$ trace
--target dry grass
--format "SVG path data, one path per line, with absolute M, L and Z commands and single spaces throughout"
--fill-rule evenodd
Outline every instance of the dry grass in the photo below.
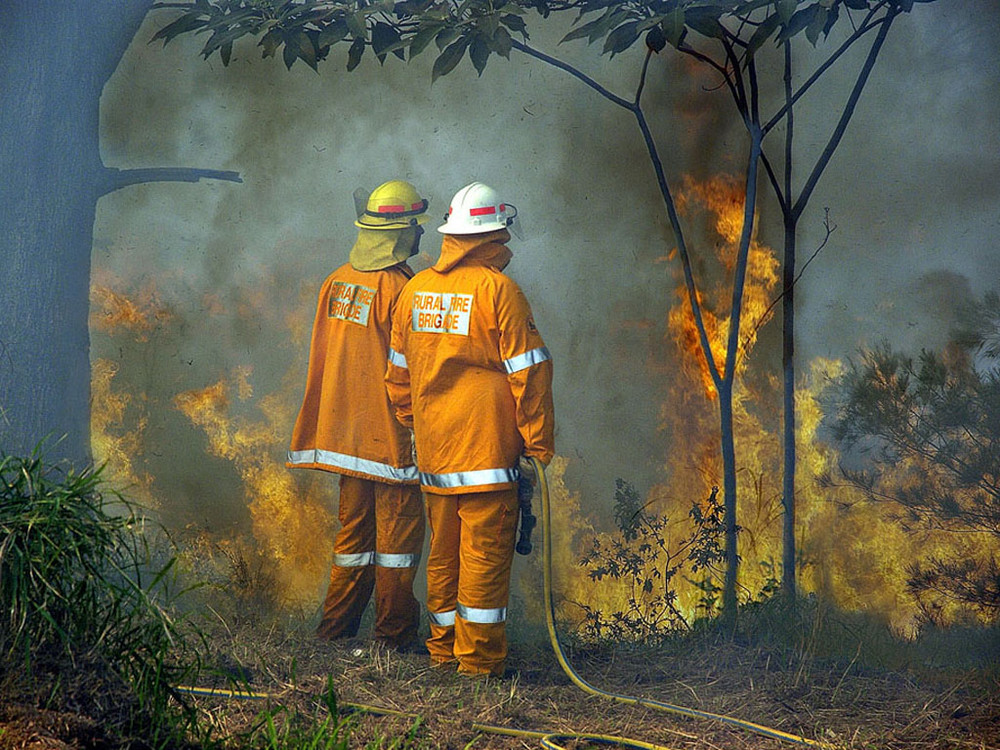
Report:
M 264 700 L 186 697 L 215 739 L 232 738 L 225 746 L 274 749 L 254 734 L 265 712 L 320 720 L 327 712 L 320 698 L 332 683 L 341 711 L 351 704 L 385 712 L 352 711 L 351 748 L 538 748 L 538 737 L 503 735 L 477 730 L 476 725 L 493 725 L 539 733 L 592 733 L 625 737 L 679 750 L 767 750 L 794 745 L 723 724 L 618 703 L 580 691 L 563 673 L 546 642 L 539 635 L 513 634 L 507 677 L 471 680 L 450 669 L 430 668 L 426 656 L 396 653 L 363 638 L 327 643 L 313 638 L 311 622 L 271 625 L 247 618 L 239 628 L 216 619 L 216 632 L 207 634 L 209 671 L 202 675 L 199 686 L 223 688 L 249 687 L 271 696 Z M 569 658 L 583 678 L 600 689 L 734 717 L 851 750 L 1000 750 L 1000 670 L 955 673 L 862 667 L 859 659 L 824 659 L 703 634 L 670 646 L 643 648 L 625 645 L 569 649 Z M 0 750 L 55 748 L 121 748 L 101 727 L 84 700 L 49 711 L 33 708 L 39 701 L 0 704 Z M 88 678 L 83 673 L 73 695 L 84 697 Z M 585 748 L 593 745 L 561 741 L 565 748 Z
M 227 635 L 229 661 L 239 663 L 251 686 L 274 696 L 268 702 L 196 698 L 200 712 L 226 736 L 248 731 L 264 706 L 277 704 L 306 713 L 315 710 L 316 697 L 323 693 L 331 675 L 339 702 L 384 709 L 408 715 L 356 713 L 352 747 L 503 748 L 540 747 L 538 740 L 476 731 L 477 723 L 539 732 L 588 733 L 622 736 L 682 750 L 765 749 L 792 745 L 708 720 L 695 720 L 651 709 L 629 706 L 584 693 L 570 682 L 545 644 L 512 643 L 506 678 L 472 679 L 428 665 L 426 656 L 399 654 L 362 639 L 326 643 L 315 640 L 307 628 L 273 629 Z M 570 657 L 584 679 L 604 690 L 735 717 L 844 748 L 1000 750 L 1000 686 L 937 674 L 919 679 L 911 672 L 863 670 L 852 664 L 821 664 L 722 641 L 702 642 L 685 648 L 637 649 L 621 647 L 574 651 Z

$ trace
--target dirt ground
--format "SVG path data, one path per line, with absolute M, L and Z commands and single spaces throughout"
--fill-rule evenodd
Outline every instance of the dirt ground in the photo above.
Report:
M 273 630 L 232 637 L 216 655 L 215 671 L 198 687 L 235 688 L 225 675 L 238 676 L 261 695 L 254 699 L 186 696 L 219 737 L 245 733 L 260 722 L 263 712 L 310 717 L 326 716 L 321 697 L 332 684 L 341 712 L 351 712 L 351 747 L 492 748 L 541 748 L 541 735 L 555 733 L 562 748 L 583 748 L 595 745 L 566 736 L 585 733 L 619 737 L 676 750 L 766 750 L 797 745 L 787 739 L 775 739 L 723 721 L 694 718 L 658 708 L 631 705 L 585 692 L 570 681 L 543 640 L 532 646 L 512 642 L 507 676 L 473 680 L 448 669 L 430 667 L 425 655 L 396 653 L 362 638 L 325 644 L 304 633 Z M 1000 688 L 995 677 L 862 669 L 853 664 L 837 666 L 732 643 L 699 644 L 689 648 L 638 649 L 625 647 L 570 651 L 567 655 L 582 678 L 600 690 L 733 718 L 835 748 L 885 750 L 1000 750 Z M 99 748 L 111 746 L 93 719 L 71 710 L 45 710 L 16 706 L 0 707 L 0 750 L 55 748 Z M 486 726 L 523 734 L 503 734 Z

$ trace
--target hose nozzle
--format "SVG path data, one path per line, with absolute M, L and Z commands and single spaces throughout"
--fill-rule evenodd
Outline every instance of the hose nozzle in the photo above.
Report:
M 531 480 L 522 474 L 518 481 L 518 496 L 520 515 L 519 537 L 514 549 L 518 554 L 527 555 L 532 552 L 531 534 L 538 520 L 532 513 L 531 502 L 534 490 Z

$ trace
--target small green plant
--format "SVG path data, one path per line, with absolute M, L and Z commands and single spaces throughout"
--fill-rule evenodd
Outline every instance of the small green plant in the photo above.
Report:
M 326 690 L 321 697 L 317 716 L 304 715 L 298 711 L 281 706 L 271 707 L 261 712 L 248 733 L 243 737 L 240 746 L 262 750 L 347 750 L 350 746 L 350 735 L 353 728 L 352 718 L 342 716 L 338 708 L 332 677 L 328 677 Z
M 607 614 L 587 604 L 579 604 L 584 611 L 583 636 L 594 639 L 640 641 L 663 637 L 673 632 L 689 629 L 689 623 L 677 605 L 677 595 L 674 585 L 675 578 L 685 570 L 692 575 L 702 573 L 703 599 L 711 594 L 713 610 L 720 589 L 715 587 L 710 574 L 726 555 L 721 543 L 724 538 L 723 508 L 715 487 L 705 504 L 693 504 L 689 515 L 694 524 L 691 533 L 677 544 L 669 545 L 666 532 L 669 521 L 667 516 L 650 514 L 638 493 L 630 483 L 619 478 L 616 482 L 614 516 L 618 531 L 608 542 L 596 537 L 581 561 L 593 581 L 602 581 L 605 577 L 625 582 L 628 588 L 626 608 Z
M 141 730 L 151 744 L 167 743 L 178 725 L 176 710 L 171 707 L 172 685 L 197 668 L 200 660 L 188 645 L 166 604 L 172 596 L 174 557 L 156 561 L 150 541 L 154 530 L 133 505 L 103 481 L 100 468 L 77 472 L 46 463 L 36 450 L 28 459 L 0 454 L 0 613 L 0 670 L 20 665 L 25 673 L 50 683 L 50 700 L 57 701 L 63 686 L 79 679 L 82 665 L 125 693 L 122 731 Z
M 772 597 L 780 592 L 781 582 L 778 568 L 773 558 L 769 558 L 759 562 L 759 566 L 764 576 L 764 582 L 757 596 L 758 601 L 763 601 Z

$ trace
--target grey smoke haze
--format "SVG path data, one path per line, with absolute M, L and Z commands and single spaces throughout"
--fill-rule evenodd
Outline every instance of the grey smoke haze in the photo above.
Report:
M 93 267 L 128 280 L 121 291 L 153 284 L 170 316 L 147 345 L 121 348 L 119 340 L 95 335 L 93 356 L 121 361 L 118 386 L 147 392 L 156 409 L 146 428 L 147 458 L 179 521 L 241 524 L 243 498 L 226 488 L 238 480 L 231 465 L 205 454 L 202 433 L 170 406 L 174 393 L 209 386 L 238 367 L 252 365 L 254 397 L 288 388 L 301 395 L 315 291 L 327 273 L 345 261 L 354 237 L 352 191 L 398 177 L 410 180 L 430 197 L 432 214 L 443 214 L 454 191 L 475 178 L 493 185 L 522 213 L 528 237 L 511 245 L 516 255 L 508 271 L 524 288 L 556 363 L 557 450 L 571 460 L 566 479 L 590 507 L 609 498 L 619 475 L 643 489 L 660 480 L 668 446 L 656 423 L 675 361 L 664 323 L 676 283 L 676 265 L 659 261 L 673 244 L 646 154 L 632 118 L 564 74 L 514 53 L 509 62 L 494 58 L 480 79 L 467 63 L 430 86 L 431 52 L 408 66 L 390 57 L 383 69 L 369 56 L 353 74 L 344 70 L 346 52 L 337 48 L 318 75 L 300 63 L 290 72 L 249 45 L 237 48 L 230 68 L 199 58 L 200 39 L 181 39 L 164 48 L 146 43 L 163 19 L 154 15 L 136 38 L 102 98 L 102 149 L 107 166 L 179 165 L 240 171 L 244 184 L 144 185 L 120 191 L 99 201 Z M 898 21 L 850 130 L 802 223 L 800 257 L 821 242 L 824 206 L 839 227 L 800 283 L 799 348 L 802 365 L 814 356 L 845 357 L 882 336 L 908 348 L 936 344 L 945 333 L 956 299 L 997 287 L 1000 144 L 1000 7 L 992 0 L 963 0 L 922 7 Z M 671 178 L 740 172 L 745 154 L 725 91 L 706 92 L 711 80 L 690 80 L 675 54 L 656 59 L 645 100 Z M 638 52 L 609 60 L 579 41 L 556 50 L 622 96 L 633 95 Z M 817 109 L 799 120 L 798 143 L 821 145 L 831 124 L 820 96 Z M 780 228 L 773 209 L 763 208 L 760 240 L 780 250 Z M 531 41 L 550 50 L 561 33 L 538 26 Z M 423 239 L 424 254 L 436 258 L 440 236 L 432 230 Z M 288 436 L 277 436 L 272 449 L 280 455 Z M 252 413 L 254 399 L 236 406 Z M 845 97 L 827 82 L 822 91 Z

